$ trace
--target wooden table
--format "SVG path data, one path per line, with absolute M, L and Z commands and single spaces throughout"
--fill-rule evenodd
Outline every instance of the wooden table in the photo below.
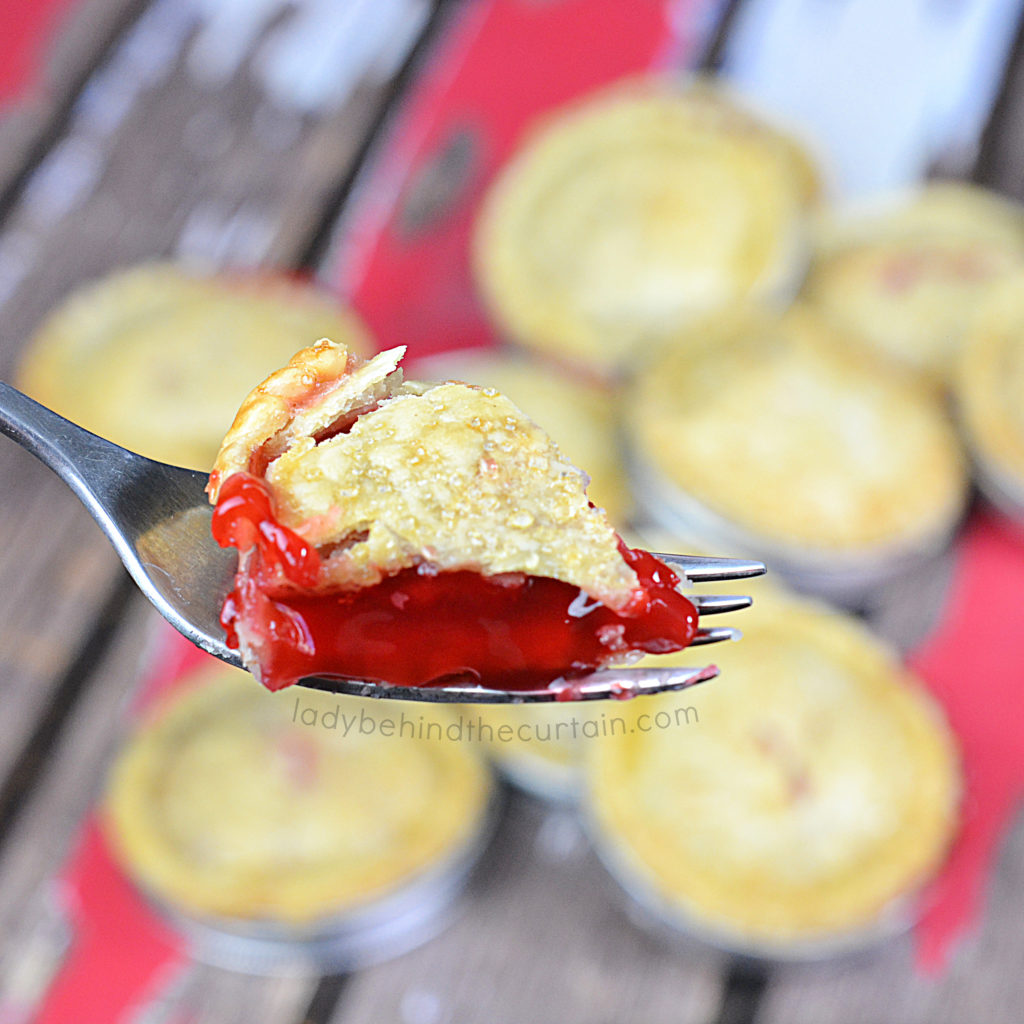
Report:
M 344 101 L 290 114 L 270 104 L 251 53 L 272 28 L 272 10 L 236 63 L 199 73 L 194 55 L 205 26 L 183 17 L 179 0 L 81 0 L 58 39 L 44 94 L 3 126 L 0 166 L 0 377 L 10 379 L 20 348 L 45 313 L 79 282 L 150 256 L 182 255 L 218 264 L 314 267 L 371 142 L 387 129 L 387 117 L 458 4 L 430 8 L 385 69 L 369 70 Z M 671 946 L 634 926 L 571 815 L 513 797 L 493 850 L 455 924 L 441 938 L 392 962 L 345 977 L 260 979 L 196 964 L 175 996 L 177 1010 L 196 1021 L 340 1022 L 394 1020 L 417 1024 L 519 1021 L 773 1022 L 949 1021 L 1013 1019 L 1024 1002 L 1024 941 L 1019 894 L 1024 888 L 1024 822 L 1005 845 L 981 930 L 961 950 L 947 976 L 931 981 L 914 974 L 907 940 L 841 963 L 771 969 L 738 962 L 703 946 Z M 119 738 L 120 709 L 137 683 L 154 617 L 135 593 L 96 526 L 60 481 L 16 446 L 2 442 L 0 456 L 0 993 L 18 972 L 44 886 L 65 858 Z M 1012 194 L 1024 194 L 1024 65 L 1018 47 L 977 165 L 975 176 Z

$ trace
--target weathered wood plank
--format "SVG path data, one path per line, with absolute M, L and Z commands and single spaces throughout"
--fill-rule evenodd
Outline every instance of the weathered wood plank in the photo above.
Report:
M 108 764 L 125 729 L 124 703 L 137 687 L 146 659 L 152 656 L 154 630 L 160 618 L 141 597 L 134 602 L 103 657 L 89 673 L 92 685 L 85 687 L 34 788 L 33 797 L 10 828 L 0 854 L 0 961 L 17 949 L 17 923 L 24 915 L 45 880 L 55 875 L 65 860 L 86 814 L 101 790 Z
M 5 778 L 66 668 L 88 636 L 104 598 L 123 574 L 118 560 L 83 507 L 71 497 L 65 485 L 27 453 L 5 442 L 0 447 L 0 630 L 0 701 L 3 705 L 3 727 L 0 731 L 0 778 Z
M 724 957 L 702 946 L 675 948 L 635 927 L 628 919 L 619 893 L 596 861 L 575 818 L 568 812 L 550 812 L 522 798 L 515 799 L 459 918 L 447 932 L 429 944 L 394 961 L 356 974 L 347 983 L 333 1021 L 339 1024 L 400 1020 L 415 1024 L 449 1021 L 486 1024 L 527 1021 L 533 1024 L 563 1024 L 568 1021 L 613 1022 L 640 1018 L 648 1024 L 712 1020 L 721 998 Z
M 171 980 L 170 989 L 160 1007 L 160 1014 L 152 1024 L 161 1024 L 165 1021 L 184 1020 L 192 1024 L 251 1024 L 255 1021 L 268 1024 L 297 1024 L 304 1019 L 304 1012 L 316 992 L 317 978 L 306 976 L 258 977 L 237 973 L 193 962 L 184 974 Z M 138 1024 L 150 1024 L 150 1020 L 144 1016 Z
M 0 198 L 19 181 L 41 150 L 45 148 L 75 95 L 108 48 L 143 8 L 145 0 L 83 0 L 72 5 L 61 23 L 54 27 L 55 33 L 39 69 L 38 77 L 14 103 L 0 111 Z
M 1021 21 L 1004 76 L 1002 86 L 982 137 L 978 157 L 971 176 L 975 181 L 1018 199 L 1024 199 L 1024 21 Z
M 21 346 L 41 319 L 74 285 L 131 262 L 175 254 L 208 266 L 253 266 L 274 262 L 288 265 L 304 249 L 336 182 L 346 174 L 387 89 L 387 79 L 368 78 L 341 107 L 313 115 L 273 107 L 243 64 L 237 75 L 212 90 L 189 67 L 191 28 L 173 21 L 170 0 L 157 0 L 101 72 L 101 86 L 90 83 L 60 140 L 29 178 L 22 197 L 7 217 L 0 239 L 0 374 L 9 377 Z M 177 42 L 176 51 L 160 56 L 154 50 Z M 113 103 L 122 104 L 113 124 Z

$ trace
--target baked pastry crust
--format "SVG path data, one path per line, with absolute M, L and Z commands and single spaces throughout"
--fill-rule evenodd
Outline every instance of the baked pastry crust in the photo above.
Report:
M 970 446 L 981 468 L 983 477 L 991 475 L 993 484 L 1019 509 L 1024 507 L 1024 299 L 1024 271 L 1009 278 L 991 291 L 979 309 L 966 339 L 958 370 L 955 392 L 960 419 Z
M 622 882 L 672 921 L 734 946 L 770 953 L 858 934 L 864 937 L 904 899 L 914 896 L 941 864 L 956 827 L 960 787 L 959 764 L 953 740 L 939 710 L 895 659 L 854 621 L 804 601 L 763 593 L 744 617 L 743 642 L 722 647 L 718 660 L 722 673 L 714 686 L 622 707 L 623 726 L 590 743 L 586 767 L 590 808 L 604 855 Z M 677 654 L 649 661 L 678 664 Z
M 993 283 L 1024 265 L 1024 214 L 1015 204 L 984 190 L 966 185 L 934 184 L 914 195 L 868 212 L 858 211 L 823 229 L 820 254 L 813 263 L 804 295 L 837 325 L 881 355 L 945 382 L 950 378 L 975 309 Z
M 444 571 L 465 569 L 489 576 L 520 573 L 553 578 L 572 584 L 613 610 L 626 609 L 635 595 L 638 579 L 619 552 L 617 535 L 603 512 L 588 503 L 584 476 L 534 423 L 496 391 L 458 383 L 418 386 L 404 383 L 397 368 L 403 349 L 390 350 L 363 364 L 338 343 L 324 339 L 301 352 L 248 396 L 226 437 L 211 474 L 210 497 L 215 502 L 223 482 L 239 470 L 266 476 L 274 494 L 278 519 L 326 554 L 319 586 L 347 589 L 370 586 L 399 571 L 425 564 Z M 317 442 L 341 420 L 345 429 Z
M 811 163 L 793 141 L 772 130 L 707 83 L 684 85 L 650 78 L 617 85 L 553 115 L 532 134 L 493 184 L 481 210 L 474 239 L 474 264 L 479 285 L 500 326 L 519 343 L 610 375 L 635 353 L 700 312 L 747 297 L 789 297 L 805 265 L 804 211 L 818 187 Z
M 490 795 L 488 772 L 467 745 L 406 736 L 391 740 L 356 729 L 327 728 L 325 715 L 379 718 L 384 714 L 374 703 L 305 691 L 301 701 L 307 725 L 295 720 L 295 701 L 252 686 L 245 672 L 221 667 L 199 671 L 184 691 L 176 691 L 133 736 L 113 767 L 104 807 L 105 829 L 119 858 L 148 891 L 189 914 L 222 918 L 254 919 L 296 925 L 325 921 L 393 892 L 443 860 L 464 851 L 480 831 Z M 442 729 L 454 720 L 441 709 L 418 708 L 415 723 L 437 723 Z M 307 724 L 311 708 L 318 723 Z
M 252 383 L 283 364 L 294 351 L 297 338 L 335 337 L 362 355 L 374 347 L 357 317 L 311 286 L 282 276 L 258 272 L 204 277 L 168 263 L 154 263 L 122 271 L 77 290 L 42 324 L 25 352 L 18 374 L 19 384 L 28 394 L 89 430 L 151 458 L 206 471 L 212 463 L 225 430 Z
M 889 373 L 862 358 L 812 312 L 798 305 L 782 315 L 746 307 L 699 322 L 656 355 L 638 374 L 626 396 L 626 423 L 635 458 L 654 469 L 660 478 L 748 532 L 753 539 L 786 548 L 802 559 L 940 544 L 958 520 L 965 499 L 967 479 L 958 441 L 937 394 L 918 381 Z
M 558 367 L 516 354 L 474 351 L 444 354 L 417 365 L 416 374 L 430 380 L 456 380 L 497 389 L 549 434 L 575 465 L 584 468 L 589 481 L 586 491 L 591 502 L 605 510 L 611 522 L 616 524 L 626 522 L 632 507 L 632 498 L 619 452 L 614 392 L 608 388 L 561 371 Z

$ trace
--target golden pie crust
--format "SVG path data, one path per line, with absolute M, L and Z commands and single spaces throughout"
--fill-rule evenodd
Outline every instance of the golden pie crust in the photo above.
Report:
M 1016 205 L 982 189 L 966 185 L 938 184 L 925 188 L 915 195 L 868 212 L 852 212 L 824 230 L 821 253 L 813 263 L 805 291 L 806 297 L 837 325 L 885 357 L 942 381 L 949 380 L 975 309 L 993 283 L 1024 264 L 1024 215 Z
M 117 855 L 143 887 L 174 906 L 194 915 L 263 920 L 299 925 L 355 910 L 402 887 L 440 862 L 464 851 L 480 832 L 490 796 L 489 774 L 469 745 L 407 735 L 383 736 L 359 725 L 360 714 L 377 721 L 389 716 L 400 726 L 400 714 L 369 701 L 305 691 L 300 696 L 275 696 L 252 684 L 244 672 L 218 666 L 198 673 L 184 691 L 175 692 L 129 741 L 113 768 L 104 807 L 104 824 Z M 426 722 L 445 728 L 455 720 L 441 709 L 418 705 L 415 715 L 404 716 L 418 728 Z
M 955 393 L 961 423 L 984 476 L 991 475 L 995 484 L 1017 507 L 1024 507 L 1024 275 L 1022 271 L 993 289 L 979 308 L 966 339 L 958 370 Z
M 928 546 L 941 542 L 956 523 L 965 501 L 967 476 L 956 434 L 937 393 L 912 377 L 888 373 L 860 357 L 814 313 L 797 305 L 784 314 L 744 307 L 705 319 L 657 353 L 637 375 L 626 395 L 625 420 L 634 456 L 677 490 L 761 541 L 784 547 L 804 557 Z
M 458 380 L 480 386 L 492 387 L 507 397 L 549 434 L 575 465 L 583 467 L 589 479 L 587 494 L 592 502 L 605 510 L 612 523 L 626 522 L 631 510 L 632 498 L 619 452 L 614 393 L 608 388 L 562 371 L 556 366 L 508 352 L 461 352 L 442 355 L 417 365 L 416 374 L 431 380 Z
M 804 601 L 765 593 L 743 616 L 743 641 L 715 648 L 721 675 L 711 685 L 621 706 L 621 727 L 589 744 L 586 764 L 589 806 L 602 853 L 625 886 L 668 918 L 726 943 L 768 952 L 867 932 L 919 890 L 941 866 L 956 827 L 961 783 L 955 742 L 937 706 L 884 648 L 853 620 Z M 685 663 L 685 654 L 646 659 L 645 663 Z
M 499 325 L 516 342 L 608 375 L 617 371 L 637 352 L 702 311 L 746 298 L 788 297 L 795 290 L 805 262 L 805 211 L 818 189 L 813 165 L 794 142 L 767 126 L 707 82 L 685 84 L 651 78 L 619 84 L 552 115 L 530 135 L 490 189 L 479 215 L 474 241 L 474 265 L 480 288 Z
M 282 276 L 256 272 L 204 277 L 169 264 L 149 264 L 118 272 L 75 292 L 42 324 L 25 353 L 19 372 L 20 386 L 33 397 L 73 421 L 129 449 L 158 460 L 208 471 L 236 409 L 252 384 L 286 362 L 297 346 L 324 336 L 335 337 L 363 356 L 374 349 L 370 337 L 355 315 L 309 285 Z
M 365 363 L 341 345 L 325 339 L 299 353 L 249 395 L 225 438 L 210 479 L 210 499 L 216 501 L 221 483 L 238 470 L 265 476 L 275 497 L 277 518 L 325 553 L 319 586 L 346 589 L 369 586 L 401 570 L 426 564 L 442 571 L 465 569 L 492 576 L 516 572 L 554 578 L 574 585 L 615 611 L 632 601 L 639 581 L 618 550 L 618 538 L 603 511 L 588 503 L 583 475 L 538 427 L 497 391 L 458 383 L 420 385 L 405 383 L 397 366 L 403 350 L 390 350 Z M 346 429 L 318 441 L 339 422 Z

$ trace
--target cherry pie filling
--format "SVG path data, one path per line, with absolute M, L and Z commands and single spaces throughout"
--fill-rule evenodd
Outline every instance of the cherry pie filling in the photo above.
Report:
M 220 546 L 237 548 L 242 554 L 232 590 L 224 601 L 221 618 L 231 648 L 238 649 L 240 628 L 268 689 L 277 690 L 309 675 L 378 680 L 405 686 L 443 685 L 461 677 L 500 690 L 533 690 L 592 671 L 631 652 L 665 653 L 687 647 L 697 631 L 697 612 L 677 589 L 679 577 L 650 554 L 619 543 L 620 552 L 639 579 L 628 607 L 617 613 L 562 580 L 522 574 L 487 576 L 468 570 L 441 571 L 427 564 L 402 570 L 370 587 L 343 591 L 320 586 L 322 559 L 317 549 L 277 519 L 270 487 L 259 477 L 240 471 L 223 482 L 213 515 L 212 532 Z

